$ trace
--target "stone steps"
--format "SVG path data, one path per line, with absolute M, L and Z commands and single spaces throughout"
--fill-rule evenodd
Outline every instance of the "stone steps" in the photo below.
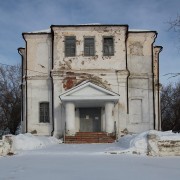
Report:
M 75 144 L 92 143 L 113 143 L 115 140 L 115 136 L 113 134 L 109 134 L 104 132 L 78 132 L 74 135 L 76 136 L 65 136 L 64 143 L 71 144 Z

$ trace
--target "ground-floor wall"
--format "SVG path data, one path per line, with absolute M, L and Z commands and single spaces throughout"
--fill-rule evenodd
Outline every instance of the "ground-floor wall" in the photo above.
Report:
M 103 77 L 103 80 L 110 84 L 109 86 L 110 90 L 120 95 L 118 102 L 114 103 L 112 111 L 112 118 L 114 126 L 114 132 L 116 128 L 116 133 L 120 136 L 127 133 L 139 133 L 154 128 L 153 103 L 153 97 L 152 82 L 151 77 L 142 78 L 130 76 L 128 80 L 128 73 L 125 71 L 121 71 L 119 72 L 113 73 L 109 76 Z M 25 133 L 25 127 L 27 127 L 27 132 L 35 132 L 41 135 L 53 135 L 57 137 L 63 137 L 66 127 L 66 112 L 65 105 L 58 96 L 62 93 L 66 91 L 63 86 L 62 77 L 57 76 L 52 79 L 39 79 L 27 80 L 27 99 L 24 95 L 24 108 L 23 119 L 24 123 L 23 127 Z M 48 123 L 40 123 L 39 118 L 39 102 L 49 102 L 49 115 L 50 119 Z M 84 107 L 75 106 L 75 131 L 80 131 L 80 113 L 79 109 Z M 101 108 L 101 131 L 106 131 L 105 124 L 106 115 L 105 110 L 105 104 L 98 107 Z M 26 111 L 27 113 L 27 126 L 26 123 Z M 97 108 L 96 102 L 93 107 Z M 93 108 L 92 107 L 85 106 L 88 108 Z M 26 109 L 26 103 L 27 105 L 27 112 Z
M 27 83 L 25 87 L 24 88 L 25 91 L 22 93 L 25 95 L 23 99 L 23 114 L 22 128 L 22 132 L 29 132 L 41 135 L 51 135 L 52 129 L 52 101 L 51 80 L 49 79 L 30 79 L 32 80 L 27 80 Z M 49 109 L 49 120 L 46 122 L 40 122 L 40 103 L 45 103 L 43 102 L 48 103 Z M 26 87 L 27 89 L 27 97 L 26 94 Z
M 128 92 L 129 106 L 129 110 L 127 122 L 127 129 L 129 132 L 138 133 L 152 129 L 154 129 L 154 109 L 153 92 L 152 75 L 145 74 L 144 76 L 138 74 L 134 74 L 129 77 L 128 84 Z

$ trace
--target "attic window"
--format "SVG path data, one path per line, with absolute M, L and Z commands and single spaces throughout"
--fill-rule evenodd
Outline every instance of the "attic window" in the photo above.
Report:
M 66 37 L 65 38 L 65 56 L 67 57 L 71 57 L 75 56 L 76 48 L 76 38 L 73 36 L 68 36 Z
M 104 37 L 103 40 L 103 55 L 106 56 L 113 56 L 114 54 L 114 42 L 113 37 Z
M 94 56 L 95 54 L 95 49 L 94 38 L 92 37 L 87 37 L 89 38 L 84 38 L 84 55 L 87 56 Z
M 47 102 L 43 102 L 42 104 L 41 102 L 39 106 L 40 110 L 40 122 L 43 123 L 48 123 L 49 121 L 49 103 Z

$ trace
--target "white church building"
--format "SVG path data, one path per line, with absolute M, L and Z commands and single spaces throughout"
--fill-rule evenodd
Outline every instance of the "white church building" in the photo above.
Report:
M 65 135 L 72 136 L 79 132 L 96 132 L 115 133 L 119 136 L 129 133 L 138 133 L 152 129 L 160 130 L 161 126 L 160 107 L 159 57 L 162 47 L 154 45 L 157 35 L 157 31 L 143 30 L 133 30 L 129 29 L 128 25 L 110 25 L 90 24 L 88 25 L 51 25 L 49 29 L 41 31 L 27 32 L 22 34 L 25 42 L 25 48 L 19 48 L 18 51 L 22 58 L 22 131 L 34 133 L 41 135 L 55 136 L 60 138 Z

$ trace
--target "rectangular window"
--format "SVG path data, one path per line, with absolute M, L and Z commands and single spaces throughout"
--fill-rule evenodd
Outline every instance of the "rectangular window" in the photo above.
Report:
M 114 54 L 114 42 L 113 37 L 104 37 L 103 42 L 103 55 L 106 56 L 113 56 Z
M 40 122 L 46 123 L 50 122 L 49 119 L 49 103 L 47 102 L 42 102 L 44 103 L 40 103 Z
M 94 56 L 95 54 L 95 47 L 94 38 L 84 38 L 84 55 L 87 56 Z
M 65 55 L 66 57 L 70 57 L 75 56 L 76 48 L 76 38 L 73 36 L 68 36 L 66 37 L 65 38 Z

